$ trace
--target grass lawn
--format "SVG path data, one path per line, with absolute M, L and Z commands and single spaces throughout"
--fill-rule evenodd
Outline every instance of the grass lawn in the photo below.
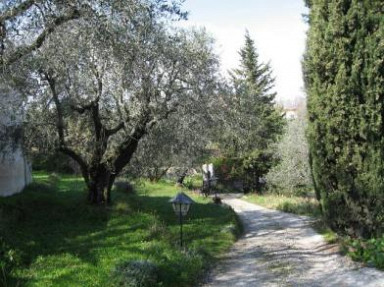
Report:
M 243 199 L 249 202 L 257 204 L 268 208 L 296 214 L 316 217 L 320 217 L 321 215 L 319 202 L 313 197 L 308 197 L 292 196 L 290 197 L 282 195 L 272 194 L 265 194 L 261 195 L 255 194 L 248 194 L 243 197 Z
M 191 194 L 189 195 L 197 202 L 192 206 L 184 225 L 184 242 L 187 248 L 182 251 L 179 247 L 179 228 L 178 221 L 168 200 L 175 195 L 179 189 L 166 182 L 154 184 L 147 183 L 138 185 L 136 195 L 117 191 L 113 193 L 113 204 L 108 207 L 97 207 L 86 204 L 83 179 L 71 176 L 51 177 L 41 173 L 34 175 L 35 183 L 29 186 L 23 193 L 6 198 L 0 198 L 0 233 L 6 245 L 15 252 L 18 264 L 12 269 L 11 274 L 5 278 L 0 275 L 0 285 L 11 286 L 38 286 L 42 287 L 55 286 L 117 286 L 117 274 L 121 277 L 122 272 L 112 273 L 116 266 L 124 262 L 144 262 L 154 267 L 157 284 L 150 286 L 193 286 L 206 269 L 218 256 L 229 248 L 235 240 L 240 228 L 237 218 L 232 210 L 212 203 L 207 199 Z M 132 277 L 128 273 L 126 280 L 127 287 Z

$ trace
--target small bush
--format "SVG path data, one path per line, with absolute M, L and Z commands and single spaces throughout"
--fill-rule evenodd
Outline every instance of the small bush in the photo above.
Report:
M 176 259 L 173 264 L 167 264 L 166 268 L 163 269 L 161 273 L 162 275 L 162 279 L 161 281 L 165 283 L 164 286 L 195 286 L 200 277 L 203 273 L 203 268 L 206 260 L 201 253 L 202 250 L 190 249 L 180 252 L 176 252 L 172 254 Z M 193 278 L 190 274 L 194 274 Z
M 197 189 L 202 187 L 203 179 L 202 175 L 200 174 L 194 174 L 196 175 L 192 175 L 186 176 L 183 182 L 183 186 L 188 189 L 191 190 Z
M 185 179 L 183 183 L 184 187 L 185 187 L 190 190 L 192 190 L 194 187 L 194 183 L 192 178 L 189 177 Z
M 150 240 L 164 238 L 169 238 L 169 233 L 164 223 L 157 221 L 154 222 L 154 223 L 150 225 L 148 229 L 149 233 L 147 240 Z
M 384 270 L 384 236 L 380 238 L 373 238 L 368 240 L 347 238 L 343 243 L 343 249 L 353 260 L 366 262 L 370 266 L 379 268 Z
M 214 203 L 217 204 L 222 204 L 222 199 L 219 197 L 214 197 L 213 200 Z
M 133 261 L 128 261 L 118 264 L 115 268 L 112 273 L 112 277 L 114 282 L 116 286 L 127 287 L 151 287 L 158 286 L 158 267 L 153 263 L 149 261 L 143 260 L 135 260 Z
M 57 186 L 60 180 L 60 176 L 56 173 L 51 173 L 48 177 L 48 184 L 51 186 Z
M 11 281 L 10 274 L 13 268 L 17 266 L 20 260 L 20 256 L 16 250 L 12 249 L 6 244 L 2 238 L 0 238 L 0 285 L 3 286 L 11 286 L 9 285 Z
M 135 192 L 134 188 L 129 182 L 123 181 L 118 181 L 114 183 L 114 186 L 116 191 L 131 194 Z
M 127 202 L 121 201 L 116 201 L 115 206 L 114 210 L 115 209 L 118 212 L 122 214 L 131 213 L 132 211 L 131 207 L 130 206 Z

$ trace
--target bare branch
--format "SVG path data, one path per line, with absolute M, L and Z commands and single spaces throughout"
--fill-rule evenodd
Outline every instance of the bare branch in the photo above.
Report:
M 74 105 L 72 104 L 70 105 L 71 109 L 79 113 L 79 114 L 83 114 L 86 111 L 91 109 L 91 108 L 94 104 L 93 100 L 92 102 L 86 105 Z
M 53 100 L 56 108 L 57 114 L 57 129 L 59 138 L 60 146 L 65 146 L 64 133 L 64 123 L 62 107 L 58 95 L 56 88 L 56 82 L 54 78 L 48 73 L 44 73 L 45 78 L 47 81 L 49 85 L 52 95 Z
M 89 186 L 89 182 L 88 167 L 84 159 L 77 153 L 73 150 L 65 146 L 61 146 L 58 150 L 63 153 L 69 156 L 70 157 L 79 164 L 80 168 L 81 168 L 82 174 L 87 185 L 88 186 Z
M 120 173 L 123 168 L 128 164 L 136 150 L 138 146 L 140 140 L 149 130 L 145 127 L 151 120 L 149 113 L 145 113 L 141 118 L 139 122 L 133 130 L 129 137 L 119 146 L 118 151 L 118 156 L 114 161 L 114 165 L 115 173 Z
M 124 123 L 122 122 L 118 124 L 115 128 L 109 129 L 106 130 L 106 136 L 109 137 L 115 134 L 119 131 L 125 127 Z
M 52 24 L 48 25 L 48 26 L 36 39 L 33 43 L 27 46 L 23 46 L 16 49 L 16 51 L 6 58 L 0 67 L 0 69 L 4 69 L 3 68 L 13 64 L 24 56 L 36 50 L 42 46 L 47 37 L 51 34 L 60 26 L 69 21 L 81 18 L 81 12 L 77 9 L 73 9 L 67 14 L 59 17 L 54 20 Z

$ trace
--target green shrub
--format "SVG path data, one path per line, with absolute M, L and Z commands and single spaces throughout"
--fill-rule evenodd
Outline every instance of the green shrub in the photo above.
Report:
M 186 176 L 183 182 L 183 186 L 188 189 L 191 190 L 202 188 L 203 182 L 203 178 L 202 174 L 193 174 L 195 175 L 190 175 Z
M 151 287 L 158 286 L 158 267 L 153 263 L 149 261 L 143 260 L 134 260 L 120 263 L 115 268 L 112 273 L 112 277 L 114 282 L 116 286 L 125 287 Z
M 218 178 L 218 183 L 233 185 L 236 190 L 235 182 L 241 182 L 242 187 L 245 192 L 254 191 L 260 192 L 263 187 L 263 183 L 261 180 L 276 163 L 272 152 L 268 150 L 257 150 L 257 149 L 248 153 L 241 157 L 224 157 L 216 158 L 212 161 L 214 166 L 215 174 Z
M 0 285 L 3 286 L 11 286 L 12 278 L 11 280 L 10 274 L 13 268 L 17 266 L 18 265 L 20 260 L 20 256 L 16 250 L 12 249 L 6 244 L 2 238 L 0 238 Z
M 343 243 L 343 248 L 346 253 L 353 259 L 357 261 L 361 261 L 365 262 L 369 265 L 382 269 L 384 269 L 384 237 L 379 238 L 374 238 L 367 240 L 355 239 L 347 238 Z
M 121 192 L 131 194 L 135 192 L 133 185 L 126 181 L 119 180 L 114 183 L 114 188 L 117 192 Z
M 59 152 L 54 153 L 44 153 L 32 154 L 31 157 L 33 163 L 32 168 L 36 171 L 57 172 L 67 174 L 80 174 L 80 171 L 76 163 L 72 159 L 65 155 Z
M 194 183 L 193 178 L 189 177 L 188 177 L 186 178 L 185 178 L 183 183 L 184 187 L 185 187 L 190 190 L 192 190 L 194 187 Z
M 56 173 L 51 173 L 50 175 L 49 173 L 48 180 L 48 184 L 53 187 L 58 185 L 56 184 L 58 184 L 60 180 L 60 176 Z
M 180 252 L 181 251 L 174 252 L 172 255 L 174 264 L 167 264 L 161 273 L 162 276 L 161 281 L 165 283 L 164 286 L 195 286 L 199 279 L 202 274 L 203 268 L 205 265 L 205 261 L 207 258 L 203 257 L 204 251 L 203 249 L 195 250 L 197 249 L 191 249 Z M 189 276 L 194 273 L 193 277 Z

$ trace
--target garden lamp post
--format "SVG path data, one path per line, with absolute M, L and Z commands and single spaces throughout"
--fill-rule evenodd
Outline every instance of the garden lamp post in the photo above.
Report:
M 175 213 L 179 218 L 180 230 L 180 247 L 182 247 L 183 234 L 182 231 L 183 217 L 186 216 L 190 208 L 190 205 L 195 202 L 192 199 L 182 192 L 179 192 L 175 197 L 170 200 L 172 204 L 173 209 Z

